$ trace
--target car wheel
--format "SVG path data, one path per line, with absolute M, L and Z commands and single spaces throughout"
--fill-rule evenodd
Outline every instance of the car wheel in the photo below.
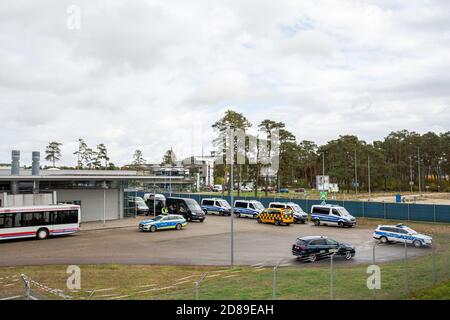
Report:
M 339 221 L 338 224 L 339 227 L 343 228 L 344 226 L 343 222 L 341 221 Z
M 257 218 L 257 222 L 260 223 L 262 223 L 262 220 L 259 218 Z
M 317 260 L 317 256 L 314 254 L 312 254 L 308 256 L 308 261 L 311 262 L 315 262 Z
M 190 222 L 192 220 L 190 216 L 187 216 L 186 219 L 187 222 Z
M 305 224 L 306 222 L 306 220 L 302 220 L 301 223 L 301 224 Z
M 281 225 L 280 224 L 279 220 L 275 220 L 274 224 L 277 226 Z
M 241 214 L 239 212 L 237 215 L 238 218 L 241 218 Z
M 413 243 L 414 247 L 418 248 L 422 246 L 422 242 L 419 240 L 414 240 Z
M 37 239 L 42 240 L 46 239 L 49 235 L 49 233 L 48 229 L 44 228 L 42 228 L 38 230 L 36 234 Z
M 149 231 L 151 232 L 155 232 L 157 228 L 156 229 L 156 225 L 155 227 L 154 225 L 150 227 Z
M 318 220 L 314 220 L 314 225 L 316 226 L 320 226 L 320 221 Z
M 350 260 L 353 256 L 351 252 L 349 251 L 347 251 L 345 255 L 345 259 L 348 260 Z
M 209 214 L 208 213 L 208 211 L 206 210 L 204 210 L 205 215 Z
M 388 241 L 387 237 L 384 236 L 380 237 L 380 239 L 381 243 L 385 243 L 384 244 L 388 243 Z
M 182 226 L 179 222 L 176 226 L 176 230 L 181 230 Z
M 200 219 L 200 222 L 203 223 L 205 219 Z

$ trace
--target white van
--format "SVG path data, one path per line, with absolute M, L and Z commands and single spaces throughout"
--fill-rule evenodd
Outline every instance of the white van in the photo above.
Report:
M 312 220 L 317 227 L 321 224 L 328 225 L 336 225 L 340 227 L 346 227 L 344 226 L 352 227 L 356 224 L 356 220 L 344 207 L 335 205 L 326 204 L 324 205 L 313 205 L 311 208 L 311 222 Z
M 249 217 L 254 218 L 265 209 L 261 202 L 254 200 L 236 200 L 234 204 L 234 214 L 238 217 Z
M 307 213 L 303 211 L 301 207 L 297 204 L 293 202 L 273 202 L 269 203 L 269 208 L 275 208 L 288 209 L 292 211 L 294 216 L 294 223 L 304 223 L 306 222 L 308 217 Z
M 214 185 L 214 187 L 212 189 L 213 192 L 222 192 L 223 190 L 223 186 L 221 185 Z

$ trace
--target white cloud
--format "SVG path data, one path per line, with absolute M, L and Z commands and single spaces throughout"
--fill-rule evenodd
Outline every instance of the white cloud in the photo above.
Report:
M 281 2 L 252 0 L 239 2 L 219 1 L 146 1 L 116 0 L 107 2 L 80 0 L 76 2 L 42 0 L 33 2 L 17 0 L 12 3 L 0 3 L 0 120 L 2 124 L 0 162 L 8 162 L 12 148 L 22 149 L 25 155 L 36 149 L 43 151 L 50 140 L 63 141 L 63 164 L 74 164 L 77 138 L 82 137 L 92 146 L 104 142 L 109 148 L 113 162 L 120 164 L 129 162 L 135 148 L 142 148 L 148 161 L 160 161 L 164 151 L 172 146 L 179 158 L 209 150 L 212 137 L 211 125 L 231 105 L 244 114 L 255 124 L 266 118 L 284 121 L 299 139 L 307 139 L 323 143 L 342 134 L 356 134 L 369 141 L 382 138 L 390 131 L 404 128 L 421 132 L 450 130 L 450 119 L 445 110 L 449 107 L 450 59 L 447 53 L 450 46 L 450 16 L 447 4 L 441 1 L 359 0 L 333 1 L 329 0 L 313 1 L 286 0 Z M 66 7 L 71 4 L 79 5 L 82 13 L 80 30 L 68 30 Z

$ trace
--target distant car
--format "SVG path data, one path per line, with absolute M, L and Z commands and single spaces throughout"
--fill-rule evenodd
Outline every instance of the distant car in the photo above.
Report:
M 269 223 L 277 225 L 275 226 L 284 225 L 289 225 L 293 223 L 294 223 L 294 218 L 292 210 L 288 209 L 274 208 L 270 208 L 262 211 L 257 217 L 257 222 L 260 223 Z
M 223 190 L 223 186 L 221 185 L 214 185 L 212 189 L 213 192 L 222 192 Z
M 304 188 L 298 188 L 294 190 L 294 192 L 299 193 L 305 193 L 306 189 Z
M 432 237 L 418 233 L 412 229 L 402 224 L 395 225 L 379 225 L 372 236 L 383 243 L 396 242 L 405 243 L 412 244 L 416 247 L 427 246 L 432 246 L 433 242 Z
M 129 196 L 128 199 L 128 209 L 132 214 L 133 210 L 137 215 L 148 215 L 149 209 L 149 208 L 143 198 L 139 197 Z
M 333 253 L 338 256 L 343 256 L 347 260 L 349 260 L 355 256 L 355 249 L 352 245 L 343 243 L 339 243 L 338 241 L 322 236 L 309 236 L 297 238 L 295 242 L 292 247 L 292 254 L 297 257 L 298 260 L 305 261 L 313 262 L 320 259 L 326 258 L 333 254 Z
M 160 215 L 152 219 L 139 222 L 139 229 L 142 231 L 147 231 L 154 232 L 158 230 L 173 229 L 179 230 L 186 226 L 187 222 L 185 218 L 179 215 Z
M 322 225 L 336 225 L 340 227 L 352 227 L 356 224 L 356 220 L 344 207 L 335 205 L 326 204 L 324 205 L 313 205 L 311 208 L 311 221 L 317 226 Z
M 289 193 L 289 189 L 287 188 L 280 188 L 279 191 L 279 193 Z
M 307 213 L 305 213 L 299 205 L 293 202 L 272 202 L 270 203 L 269 204 L 269 208 L 276 208 L 289 209 L 293 211 L 294 219 L 294 223 L 304 223 L 307 221 L 308 217 Z
M 203 210 L 205 214 L 213 214 L 226 215 L 230 216 L 231 214 L 231 207 L 229 203 L 226 200 L 218 198 L 203 198 L 201 202 L 201 207 Z
M 253 190 L 252 188 L 247 186 L 244 186 L 240 188 L 240 191 L 245 192 L 252 192 Z
M 259 213 L 260 213 L 265 209 L 263 205 L 258 201 L 254 200 L 236 200 L 234 204 L 234 214 L 238 217 L 245 217 L 256 218 Z

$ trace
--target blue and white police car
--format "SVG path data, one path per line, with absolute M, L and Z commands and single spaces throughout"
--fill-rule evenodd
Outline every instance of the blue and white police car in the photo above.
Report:
M 416 247 L 427 246 L 432 246 L 432 237 L 418 233 L 412 229 L 402 224 L 395 225 L 379 225 L 375 231 L 373 237 L 383 243 L 398 242 L 412 244 Z
M 258 201 L 254 200 L 236 200 L 234 204 L 234 214 L 238 217 L 246 217 L 255 218 L 265 209 L 263 205 Z
M 201 206 L 205 214 L 212 214 L 227 215 L 231 215 L 231 207 L 229 203 L 226 200 L 218 198 L 203 198 L 201 202 Z
M 322 225 L 336 225 L 340 227 L 352 227 L 356 224 L 356 220 L 344 207 L 335 205 L 327 204 L 322 205 L 313 205 L 311 208 L 311 221 L 317 226 Z
M 170 214 L 168 215 L 161 215 L 149 220 L 141 221 L 139 224 L 139 230 L 143 231 L 147 231 L 154 232 L 158 230 L 174 229 L 179 230 L 187 225 L 187 221 L 183 216 L 179 215 L 174 215 Z

